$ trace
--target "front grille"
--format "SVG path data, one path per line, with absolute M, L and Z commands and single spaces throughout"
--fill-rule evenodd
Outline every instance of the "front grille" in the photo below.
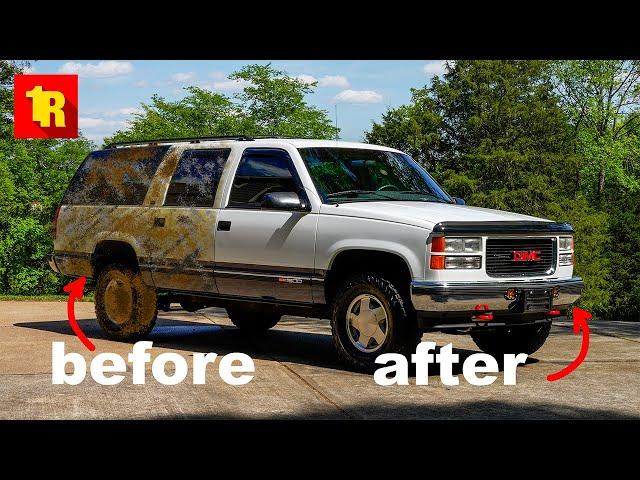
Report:
M 556 254 L 555 239 L 550 238 L 490 239 L 486 243 L 486 271 L 489 276 L 496 277 L 523 277 L 550 274 L 555 268 L 555 260 Z M 539 252 L 540 261 L 513 261 L 513 251 L 529 252 L 534 251 Z

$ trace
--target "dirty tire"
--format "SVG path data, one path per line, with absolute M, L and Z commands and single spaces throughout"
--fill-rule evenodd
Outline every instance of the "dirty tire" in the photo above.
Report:
M 420 341 L 420 337 L 414 311 L 409 299 L 402 295 L 392 282 L 378 274 L 372 273 L 356 275 L 348 279 L 338 289 L 338 293 L 333 302 L 331 323 L 333 339 L 335 347 L 341 360 L 356 370 L 370 372 L 381 366 L 375 363 L 375 359 L 382 353 L 399 353 L 405 355 L 410 355 Z M 387 318 L 386 329 L 386 335 L 383 342 L 372 352 L 361 351 L 352 341 L 354 334 L 347 331 L 348 327 L 347 313 L 350 308 L 358 308 L 353 306 L 363 295 L 374 297 L 373 304 L 384 307 Z
M 471 334 L 472 338 L 475 343 L 483 352 L 488 353 L 494 356 L 501 356 L 508 353 L 514 354 L 523 353 L 529 355 L 535 352 L 541 348 L 545 342 L 549 334 L 551 326 L 551 322 L 541 323 L 542 324 L 525 325 L 499 329 L 485 332 L 475 332 Z
M 95 296 L 96 301 L 95 306 L 98 323 L 105 333 L 111 338 L 119 340 L 136 340 L 144 337 L 151 332 L 155 324 L 157 316 L 157 301 L 155 289 L 144 283 L 140 273 L 124 265 L 112 264 L 101 271 L 98 278 Z
M 239 307 L 230 307 L 226 309 L 230 320 L 237 327 L 245 333 L 259 333 L 264 332 L 275 326 L 279 321 L 281 317 L 281 313 L 274 309 L 259 306 L 251 307 L 237 306 Z

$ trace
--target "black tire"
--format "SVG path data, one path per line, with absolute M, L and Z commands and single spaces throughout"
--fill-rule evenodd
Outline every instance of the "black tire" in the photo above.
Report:
M 418 330 L 414 311 L 409 299 L 405 298 L 391 281 L 378 274 L 372 273 L 354 275 L 338 288 L 338 293 L 333 302 L 331 325 L 334 344 L 341 360 L 356 370 L 371 372 L 381 365 L 375 364 L 375 359 L 382 353 L 397 353 L 408 355 L 413 352 L 421 337 Z M 354 335 L 359 333 L 349 332 L 347 315 L 349 307 L 361 309 L 352 304 L 362 295 L 374 296 L 373 301 L 383 307 L 387 316 L 386 335 L 382 343 L 371 346 L 376 350 L 371 352 L 362 351 L 355 344 Z M 378 342 L 369 338 L 367 345 Z
M 485 332 L 475 332 L 471 333 L 472 338 L 475 343 L 483 352 L 488 353 L 494 356 L 501 356 L 508 353 L 514 354 L 523 353 L 529 355 L 535 352 L 541 348 L 545 342 L 550 332 L 551 321 L 543 323 L 508 327 L 495 329 Z
M 241 330 L 246 333 L 259 333 L 264 332 L 275 326 L 279 321 L 282 316 L 280 312 L 267 306 L 261 306 L 236 306 L 227 308 L 227 313 L 232 323 Z
M 150 333 L 155 324 L 157 316 L 157 299 L 155 289 L 145 284 L 140 273 L 124 265 L 112 264 L 103 269 L 98 277 L 95 296 L 96 301 L 95 305 L 97 320 L 100 326 L 109 338 L 120 340 L 136 340 L 144 337 Z

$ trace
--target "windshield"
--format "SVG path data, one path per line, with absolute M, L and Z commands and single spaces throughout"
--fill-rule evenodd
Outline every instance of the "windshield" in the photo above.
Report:
M 299 152 L 307 167 L 314 183 L 324 203 L 337 203 L 371 201 L 416 201 L 450 203 L 451 199 L 425 170 L 406 154 L 379 150 L 353 148 L 319 147 L 317 148 L 300 148 Z

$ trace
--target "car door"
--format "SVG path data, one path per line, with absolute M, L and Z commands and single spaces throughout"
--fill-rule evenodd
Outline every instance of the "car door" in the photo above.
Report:
M 278 148 L 246 148 L 243 152 L 230 187 L 226 206 L 219 211 L 215 243 L 215 270 L 216 282 L 220 294 L 233 296 L 307 303 L 312 301 L 311 285 L 314 267 L 315 234 L 318 214 L 307 211 L 287 211 L 264 208 L 261 203 L 265 194 L 273 192 L 296 192 L 308 206 L 309 202 L 291 157 L 286 150 Z
M 213 293 L 217 293 L 214 275 L 214 247 L 217 210 L 213 208 L 218 186 L 224 166 L 231 152 L 231 148 L 207 148 L 203 149 L 186 149 L 181 152 L 176 152 L 179 157 L 170 179 L 164 182 L 166 192 L 158 195 L 162 206 L 151 206 L 153 236 L 148 236 L 152 243 L 150 263 L 154 284 L 160 288 L 174 290 Z

